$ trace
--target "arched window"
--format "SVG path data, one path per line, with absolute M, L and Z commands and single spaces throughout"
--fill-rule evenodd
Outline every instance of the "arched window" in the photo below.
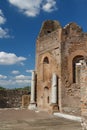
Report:
M 48 57 L 45 57 L 43 61 L 44 64 L 49 64 L 49 60 Z
M 48 57 L 46 57 L 48 56 L 44 57 L 43 62 L 43 69 L 42 67 L 43 71 L 42 75 L 43 77 L 43 81 L 45 81 L 49 80 L 50 76 L 50 65 Z
M 72 66 L 73 74 L 72 72 L 73 76 L 73 83 L 76 83 L 76 63 L 79 63 L 81 59 L 82 60 L 85 58 L 81 55 L 77 55 L 79 56 L 74 57 L 72 62 Z

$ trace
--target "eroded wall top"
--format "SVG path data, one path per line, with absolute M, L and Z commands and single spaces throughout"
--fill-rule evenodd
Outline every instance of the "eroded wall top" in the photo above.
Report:
M 78 34 L 82 33 L 82 28 L 75 23 L 76 22 L 72 22 L 68 24 L 64 27 L 64 30 L 66 30 L 66 34 L 76 35 L 74 34 L 78 33 Z
M 45 21 L 42 25 L 39 35 L 39 37 L 41 37 L 50 33 L 57 30 L 59 28 L 61 28 L 61 26 L 59 22 L 54 20 L 55 21 L 51 20 L 46 20 L 48 21 Z

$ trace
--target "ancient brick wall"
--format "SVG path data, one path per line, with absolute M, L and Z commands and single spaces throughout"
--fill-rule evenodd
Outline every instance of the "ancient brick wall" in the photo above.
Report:
M 83 32 L 81 27 L 80 27 L 75 23 L 71 23 L 62 28 L 58 21 L 52 21 L 48 20 L 46 21 L 45 21 L 38 36 L 36 46 L 36 66 L 37 82 L 36 86 L 37 96 L 37 106 L 43 109 L 46 107 L 47 108 L 49 109 L 50 105 L 51 92 L 52 80 L 52 74 L 54 73 L 57 75 L 58 79 L 57 92 L 58 104 L 59 110 L 67 113 L 74 114 L 81 114 L 81 105 L 80 98 L 81 100 L 80 89 L 80 84 L 81 83 L 77 82 L 76 64 L 78 64 L 80 60 L 83 60 L 87 55 L 87 33 L 85 33 Z M 45 64 L 44 59 L 48 57 L 49 63 Z M 46 98 L 46 95 L 48 100 L 48 105 L 46 106 Z M 47 92 L 49 94 L 47 95 L 46 94 Z M 45 107 L 44 106 L 45 103 Z
M 80 87 L 79 83 L 76 83 L 76 74 L 75 76 L 76 71 L 75 64 L 79 62 L 79 60 L 83 59 L 83 57 L 85 57 L 87 53 L 87 42 L 86 44 L 87 37 L 84 33 L 83 35 L 82 29 L 79 26 L 74 23 L 72 23 L 68 25 L 63 29 L 62 36 L 62 50 L 61 54 L 62 62 L 62 67 L 61 65 L 62 69 L 62 106 L 64 111 L 67 112 L 71 113 L 72 114 L 79 113 L 80 115 Z
M 81 112 L 82 116 L 86 116 L 87 118 L 87 65 L 85 61 L 84 61 L 81 66 L 80 73 L 80 80 L 81 94 Z
M 28 91 L 20 90 L 0 90 L 0 108 L 18 108 L 22 106 L 22 95 L 27 94 L 28 94 Z
M 87 130 L 87 60 L 83 60 L 83 61 L 80 67 L 80 85 L 81 99 L 81 111 L 82 121 L 81 125 L 83 130 Z
M 22 108 L 28 108 L 30 101 L 30 95 L 26 94 L 28 95 L 22 95 Z
M 37 45 L 36 56 L 37 54 L 36 61 L 36 65 L 37 81 L 37 103 L 38 107 L 42 108 L 43 109 L 49 109 L 50 105 L 51 92 L 52 78 L 52 74 L 55 72 L 59 78 L 60 74 L 60 66 L 59 68 L 60 64 L 60 42 L 61 28 L 57 22 L 56 26 L 57 24 L 56 28 L 52 26 L 50 26 L 54 28 L 53 29 L 49 31 L 50 27 L 48 26 L 45 29 L 45 25 L 43 26 L 41 31 L 37 40 L 37 44 L 36 47 Z M 44 60 L 47 56 L 48 60 L 49 63 L 44 63 Z M 49 100 L 49 102 L 50 103 L 46 104 L 46 101 L 45 94 Z M 49 21 L 47 21 L 48 24 L 49 25 Z M 47 92 L 48 94 L 48 95 L 46 94 Z

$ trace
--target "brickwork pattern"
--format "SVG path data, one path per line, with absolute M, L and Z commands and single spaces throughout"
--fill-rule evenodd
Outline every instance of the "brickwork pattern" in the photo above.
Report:
M 56 74 L 58 78 L 57 91 L 57 103 L 59 110 L 60 112 L 60 110 L 66 113 L 75 114 L 81 114 L 81 101 L 80 88 L 80 84 L 75 82 L 75 64 L 77 63 L 83 58 L 87 56 L 87 34 L 83 32 L 81 27 L 80 27 L 75 23 L 70 23 L 64 27 L 61 26 L 59 22 L 55 21 L 48 20 L 43 23 L 43 24 L 36 42 L 36 66 L 37 82 L 36 87 L 37 99 L 37 107 L 43 109 L 47 109 L 49 110 L 51 106 L 50 104 L 52 83 L 52 74 L 54 73 Z M 49 101 L 47 105 L 46 104 L 47 102 L 45 96 L 45 89 L 47 86 L 48 95 Z M 49 61 L 49 64 L 44 64 L 43 62 L 45 57 L 48 57 Z
M 28 95 L 28 91 L 16 90 L 0 90 L 0 108 L 18 108 L 22 106 L 22 95 L 26 94 L 27 95 Z

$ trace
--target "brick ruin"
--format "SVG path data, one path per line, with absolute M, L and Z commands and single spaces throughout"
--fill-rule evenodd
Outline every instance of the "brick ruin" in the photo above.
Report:
M 82 28 L 75 23 L 73 22 L 68 24 L 64 27 L 62 27 L 58 21 L 46 20 L 43 24 L 37 39 L 36 46 L 36 64 L 35 71 L 32 71 L 31 93 L 31 99 L 27 92 L 8 91 L 4 92 L 4 91 L 0 93 L 0 108 L 4 108 L 9 107 L 7 108 L 18 107 L 27 108 L 27 107 L 32 110 L 37 108 L 39 110 L 45 110 L 51 112 L 56 112 L 65 113 L 78 116 L 78 115 L 84 117 L 83 119 L 82 117 L 82 128 L 83 130 L 87 130 L 87 33 L 83 32 Z
M 46 20 L 43 24 L 37 39 L 36 46 L 36 65 L 35 72 L 33 72 L 32 81 L 31 100 L 31 102 L 29 106 L 30 109 L 34 109 L 36 106 L 40 110 L 57 111 L 65 113 L 67 113 L 75 115 L 83 115 L 87 114 L 87 87 L 86 89 L 87 79 L 86 77 L 87 73 L 87 67 L 86 63 L 87 59 L 87 33 L 83 32 L 82 28 L 75 23 L 73 22 L 68 24 L 64 27 L 62 27 L 58 21 Z
M 22 108 L 20 107 L 25 108 L 23 107 L 28 107 L 29 103 L 29 99 L 30 95 L 27 93 L 30 91 L 26 90 L 18 90 L 12 89 L 14 90 L 0 90 L 0 108 Z

